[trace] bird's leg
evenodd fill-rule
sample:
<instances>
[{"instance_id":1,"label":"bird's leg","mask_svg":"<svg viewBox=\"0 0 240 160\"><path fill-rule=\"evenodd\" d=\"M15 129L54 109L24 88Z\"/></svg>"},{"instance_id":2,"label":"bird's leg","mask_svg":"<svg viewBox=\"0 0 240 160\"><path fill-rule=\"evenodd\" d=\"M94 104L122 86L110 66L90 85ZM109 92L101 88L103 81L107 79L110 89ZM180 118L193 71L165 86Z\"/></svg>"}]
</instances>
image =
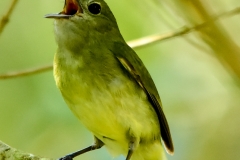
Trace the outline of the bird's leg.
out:
<instances>
[{"instance_id":1,"label":"bird's leg","mask_svg":"<svg viewBox=\"0 0 240 160\"><path fill-rule=\"evenodd\" d=\"M133 154L135 149L136 149L138 142L137 144L137 139L131 131L130 127L127 134L127 138L129 139L129 144L128 153L126 159L126 160L130 160L132 155Z\"/></svg>"},{"instance_id":2,"label":"bird's leg","mask_svg":"<svg viewBox=\"0 0 240 160\"><path fill-rule=\"evenodd\" d=\"M80 155L93 150L100 149L104 144L103 142L94 136L95 143L92 145L88 147L83 149L67 155L61 158L58 159L60 160L71 160L76 157Z\"/></svg>"},{"instance_id":3,"label":"bird's leg","mask_svg":"<svg viewBox=\"0 0 240 160\"><path fill-rule=\"evenodd\" d=\"M135 146L134 142L130 142L129 145L128 153L126 159L126 160L130 160L131 157L134 151L135 147Z\"/></svg>"}]
</instances>

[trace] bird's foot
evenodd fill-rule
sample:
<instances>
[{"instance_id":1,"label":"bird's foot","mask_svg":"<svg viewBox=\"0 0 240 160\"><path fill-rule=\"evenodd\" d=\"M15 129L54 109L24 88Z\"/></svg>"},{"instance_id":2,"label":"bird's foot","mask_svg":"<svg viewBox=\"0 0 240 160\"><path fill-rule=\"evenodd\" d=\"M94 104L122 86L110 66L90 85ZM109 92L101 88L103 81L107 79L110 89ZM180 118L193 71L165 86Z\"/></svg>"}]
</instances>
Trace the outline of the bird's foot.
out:
<instances>
[{"instance_id":1,"label":"bird's foot","mask_svg":"<svg viewBox=\"0 0 240 160\"><path fill-rule=\"evenodd\" d=\"M72 156L71 155L67 155L65 156L58 159L59 160L73 160Z\"/></svg>"}]
</instances>

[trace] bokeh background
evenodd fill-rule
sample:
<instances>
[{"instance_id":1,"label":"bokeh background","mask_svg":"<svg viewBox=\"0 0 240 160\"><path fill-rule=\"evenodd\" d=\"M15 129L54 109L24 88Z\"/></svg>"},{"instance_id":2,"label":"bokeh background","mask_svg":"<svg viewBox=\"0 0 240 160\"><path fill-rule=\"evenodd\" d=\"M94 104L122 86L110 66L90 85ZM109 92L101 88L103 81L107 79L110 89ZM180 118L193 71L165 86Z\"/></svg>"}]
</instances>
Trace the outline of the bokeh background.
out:
<instances>
[{"instance_id":1,"label":"bokeh background","mask_svg":"<svg viewBox=\"0 0 240 160\"><path fill-rule=\"evenodd\" d=\"M239 45L240 39L240 18L239 9L223 16L213 23L211 17L230 12L240 6L240 0L140 0L123 0L119 1L113 0L106 0L116 17L122 34L127 41L154 34L162 34L176 31L185 26L191 27L208 21L207 25L201 27L186 35L181 35L177 37L156 43L136 50L151 74L156 84L162 99L164 110L170 126L175 146L175 156L168 156L168 160L240 160L240 53ZM55 85L51 70L42 73L24 77L0 80L0 140L14 147L40 156L56 158L91 144L93 139L91 135L73 115L67 107ZM43 18L44 14L59 12L63 8L64 0L43 0L39 1L19 0L8 24L0 35L0 73L22 70L52 63L54 54L57 46L54 40L53 29L53 20ZM113 159L107 152L105 148L83 155L75 159L96 159L100 160ZM6 13L11 1L0 0L0 17ZM115 159L124 160L122 156Z\"/></svg>"}]
</instances>

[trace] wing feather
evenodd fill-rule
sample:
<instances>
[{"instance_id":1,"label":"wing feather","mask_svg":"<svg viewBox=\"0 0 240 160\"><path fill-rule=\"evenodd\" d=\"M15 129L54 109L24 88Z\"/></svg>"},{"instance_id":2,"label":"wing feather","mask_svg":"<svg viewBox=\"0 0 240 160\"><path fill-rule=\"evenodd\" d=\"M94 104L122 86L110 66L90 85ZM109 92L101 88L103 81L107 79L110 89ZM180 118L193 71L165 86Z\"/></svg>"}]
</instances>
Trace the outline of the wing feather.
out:
<instances>
[{"instance_id":1,"label":"wing feather","mask_svg":"<svg viewBox=\"0 0 240 160\"><path fill-rule=\"evenodd\" d=\"M144 91L146 94L148 98L148 99L152 105L152 106L157 114L161 130L161 136L165 146L166 150L169 154L173 154L174 152L174 148L171 136L169 127L165 116L159 101L157 99L145 86L140 76L131 63L126 59L122 57L117 57L117 58L122 65L129 73L135 80L138 84Z\"/></svg>"}]
</instances>

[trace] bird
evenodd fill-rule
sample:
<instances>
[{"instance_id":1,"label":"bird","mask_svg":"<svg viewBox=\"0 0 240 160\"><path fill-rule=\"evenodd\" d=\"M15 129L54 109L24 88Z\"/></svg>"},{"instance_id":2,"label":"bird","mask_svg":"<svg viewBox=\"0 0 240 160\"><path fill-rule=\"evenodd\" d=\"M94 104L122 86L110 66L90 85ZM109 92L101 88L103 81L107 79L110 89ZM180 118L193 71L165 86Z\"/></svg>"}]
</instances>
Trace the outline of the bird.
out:
<instances>
[{"instance_id":1,"label":"bird","mask_svg":"<svg viewBox=\"0 0 240 160\"><path fill-rule=\"evenodd\" d=\"M54 27L55 39L58 46L54 59L54 77L57 85L66 103L70 109L81 122L93 135L94 139L94 143L86 148L69 154L59 159L62 160L71 160L77 156L82 154L105 146L112 156L124 155L127 160L161 160L165 159L164 147L171 156L174 152L174 147L169 127L162 107L162 103L156 87L148 71L142 61L131 47L129 47L121 34L116 20L112 12L107 4L104 0L65 0L63 11L45 15L45 18L54 18Z\"/></svg>"}]
</instances>

